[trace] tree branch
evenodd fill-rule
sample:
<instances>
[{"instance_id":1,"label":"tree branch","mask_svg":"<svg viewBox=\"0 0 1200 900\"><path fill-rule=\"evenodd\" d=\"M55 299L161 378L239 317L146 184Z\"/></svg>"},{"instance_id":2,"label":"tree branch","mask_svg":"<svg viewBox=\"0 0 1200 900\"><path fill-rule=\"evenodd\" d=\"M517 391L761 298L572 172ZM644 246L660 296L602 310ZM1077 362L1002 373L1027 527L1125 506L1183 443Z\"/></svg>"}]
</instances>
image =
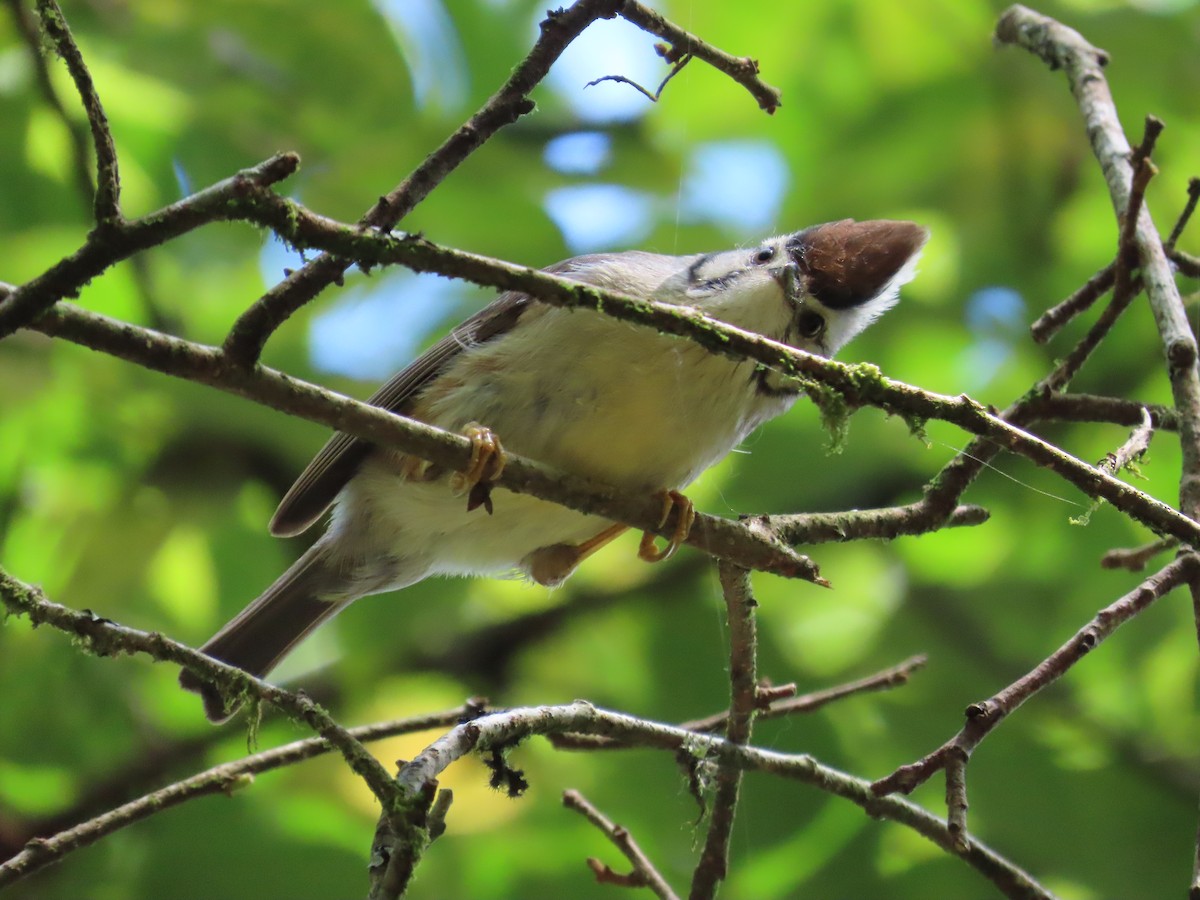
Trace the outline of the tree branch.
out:
<instances>
[{"instance_id":1,"label":"tree branch","mask_svg":"<svg viewBox=\"0 0 1200 900\"><path fill-rule=\"evenodd\" d=\"M21 852L0 864L0 888L59 861L73 851L89 845L117 831L160 812L196 798L219 793L230 794L251 784L255 775L301 762L337 749L325 737L313 737L254 754L236 761L215 766L109 810L102 814L51 836L32 838ZM395 736L451 726L465 716L478 713L469 705L441 712L350 728L345 733L352 739L365 743Z\"/></svg>"},{"instance_id":2,"label":"tree branch","mask_svg":"<svg viewBox=\"0 0 1200 900\"><path fill-rule=\"evenodd\" d=\"M586 861L594 874L598 883L605 883L628 887L648 887L661 900L678 900L677 896L635 841L627 829L612 822L574 789L563 792L563 805L567 808L580 813L606 836L626 857L634 868L630 875L620 875L594 857Z\"/></svg>"},{"instance_id":3,"label":"tree branch","mask_svg":"<svg viewBox=\"0 0 1200 900\"><path fill-rule=\"evenodd\" d=\"M78 191L90 213L94 213L96 192L93 176L88 134L88 129L77 120L70 116L51 79L50 70L46 55L42 53L37 21L29 9L25 0L7 0L14 21L29 52L35 80L44 101L51 108L66 130L69 139L72 161L72 170Z\"/></svg>"},{"instance_id":4,"label":"tree branch","mask_svg":"<svg viewBox=\"0 0 1200 900\"><path fill-rule=\"evenodd\" d=\"M37 0L37 7L43 28L66 65L82 101L89 125L96 162L96 186L94 198L94 217L99 230L121 223L119 170L116 151L106 114L82 55L72 35L62 12L55 0Z\"/></svg>"},{"instance_id":5,"label":"tree branch","mask_svg":"<svg viewBox=\"0 0 1200 900\"><path fill-rule=\"evenodd\" d=\"M968 760L975 749L1000 722L1030 698L1065 675L1074 665L1120 627L1169 592L1195 578L1200 571L1200 559L1190 553L1176 559L1132 591L1098 612L1095 617L1058 649L1025 675L988 700L972 704L967 710L967 723L959 733L918 762L902 767L871 785L874 793L884 795L897 791L909 793L948 765L952 759ZM959 801L964 812L966 807L965 796Z\"/></svg>"},{"instance_id":6,"label":"tree branch","mask_svg":"<svg viewBox=\"0 0 1200 900\"><path fill-rule=\"evenodd\" d=\"M757 642L755 609L757 605L752 592L749 570L723 561L719 566L719 575L726 607L729 632L729 672L731 700L725 727L725 738L730 744L745 745L749 743L757 707ZM742 770L729 760L718 761L715 778L716 783L708 832L700 858L694 871L689 900L707 900L716 896L719 885L728 875L729 845L740 792Z\"/></svg>"},{"instance_id":7,"label":"tree branch","mask_svg":"<svg viewBox=\"0 0 1200 900\"><path fill-rule=\"evenodd\" d=\"M170 375L213 386L384 446L392 446L442 464L452 471L465 470L471 456L469 439L353 400L262 366L249 369L229 364L219 349L191 343L61 304L39 319L37 329ZM507 489L533 495L642 529L670 535L674 520L661 524L662 504L653 495L624 492L510 453L503 473L496 483ZM699 514L686 542L719 558L732 558L749 567L819 582L817 566L753 526Z\"/></svg>"},{"instance_id":8,"label":"tree branch","mask_svg":"<svg viewBox=\"0 0 1200 900\"><path fill-rule=\"evenodd\" d=\"M920 807L896 797L875 797L869 783L823 765L808 755L784 753L736 744L725 740L596 708L582 700L568 705L519 708L484 716L449 731L402 768L398 780L409 792L431 783L452 763L473 751L510 747L527 736L572 733L603 735L629 745L687 753L697 758L710 758L720 762L728 759L746 771L762 772L801 782L855 803L872 817L892 820L907 826L964 861L990 881L1007 897L1054 899L1053 895L1018 867L973 838L967 841L965 849L959 848L943 822Z\"/></svg>"},{"instance_id":9,"label":"tree branch","mask_svg":"<svg viewBox=\"0 0 1200 900\"><path fill-rule=\"evenodd\" d=\"M757 101L761 109L772 115L781 104L781 92L758 79L759 67L757 60L747 57L734 57L710 45L669 21L655 11L634 0L624 0L619 10L621 16L646 31L661 37L672 45L669 51L661 51L668 62L676 62L686 56L698 58L722 72L745 87Z\"/></svg>"},{"instance_id":10,"label":"tree branch","mask_svg":"<svg viewBox=\"0 0 1200 900\"><path fill-rule=\"evenodd\" d=\"M21 582L0 569L0 600L10 613L27 616L34 625L46 624L80 638L80 646L99 656L143 652L157 660L175 663L219 685L228 696L248 695L273 705L306 724L337 748L353 771L361 777L387 812L403 809L411 796L399 789L377 760L324 710L304 695L285 691L236 667L219 661L155 632L146 632L120 625L90 612L74 610L48 600L38 588Z\"/></svg>"}]
</instances>

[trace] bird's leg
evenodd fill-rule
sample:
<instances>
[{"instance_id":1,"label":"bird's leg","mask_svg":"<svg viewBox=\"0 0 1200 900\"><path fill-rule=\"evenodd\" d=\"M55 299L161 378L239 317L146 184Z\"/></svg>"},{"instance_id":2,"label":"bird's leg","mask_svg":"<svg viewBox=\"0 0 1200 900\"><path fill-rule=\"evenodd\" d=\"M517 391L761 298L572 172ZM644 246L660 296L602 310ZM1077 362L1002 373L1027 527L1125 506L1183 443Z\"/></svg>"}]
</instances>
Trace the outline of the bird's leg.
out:
<instances>
[{"instance_id":1,"label":"bird's leg","mask_svg":"<svg viewBox=\"0 0 1200 900\"><path fill-rule=\"evenodd\" d=\"M530 576L536 583L549 587L554 587L562 583L586 558L606 545L629 528L625 525L613 524L593 537L579 544L561 543L539 548L529 555L526 560L526 566Z\"/></svg>"},{"instance_id":2,"label":"bird's leg","mask_svg":"<svg viewBox=\"0 0 1200 900\"><path fill-rule=\"evenodd\" d=\"M552 587L559 585L588 557L609 543L629 528L615 523L581 544L560 543L537 549L525 559L526 569L533 580L542 585ZM674 490L660 492L663 502L663 511L659 523L659 528L666 523L674 509L678 509L676 526L666 547L660 551L653 545L656 535L652 532L644 532L638 555L647 562L659 562L671 556L688 535L695 518L694 505L682 494Z\"/></svg>"}]
</instances>

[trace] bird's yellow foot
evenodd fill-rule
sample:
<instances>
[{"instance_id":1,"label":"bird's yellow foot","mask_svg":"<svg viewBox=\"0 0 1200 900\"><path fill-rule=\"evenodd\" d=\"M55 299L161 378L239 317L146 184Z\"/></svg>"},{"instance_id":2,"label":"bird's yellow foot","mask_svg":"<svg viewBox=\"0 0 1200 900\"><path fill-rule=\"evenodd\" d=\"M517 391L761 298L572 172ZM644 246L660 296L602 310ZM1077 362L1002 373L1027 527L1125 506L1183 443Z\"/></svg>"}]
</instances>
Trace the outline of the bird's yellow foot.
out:
<instances>
[{"instance_id":1,"label":"bird's yellow foot","mask_svg":"<svg viewBox=\"0 0 1200 900\"><path fill-rule=\"evenodd\" d=\"M500 476L506 464L506 454L497 435L486 427L472 422L463 429L462 434L471 440L471 458L466 470L452 474L450 483L451 489L456 496L468 495L468 512L481 505L491 513L490 489L492 482Z\"/></svg>"},{"instance_id":2,"label":"bird's yellow foot","mask_svg":"<svg viewBox=\"0 0 1200 900\"><path fill-rule=\"evenodd\" d=\"M672 490L658 492L663 502L663 509L658 527L664 526L670 518L673 511L677 513L676 524L669 538L666 546L660 550L655 545L656 533L649 531L644 532L638 550L639 558L647 562L659 562L671 557L689 534L695 518L695 511L692 502L680 492Z\"/></svg>"},{"instance_id":3,"label":"bird's yellow foot","mask_svg":"<svg viewBox=\"0 0 1200 900\"><path fill-rule=\"evenodd\" d=\"M524 565L533 581L544 586L554 587L562 583L586 558L606 545L628 529L625 525L615 523L581 544L560 543L539 548L525 558ZM695 518L694 506L686 496L674 490L660 492L663 502L663 511L659 523L660 527L668 521L673 510L678 509L677 523L667 546L660 551L653 545L656 535L652 532L644 532L638 555L647 562L661 562L671 556L688 535Z\"/></svg>"},{"instance_id":4,"label":"bird's yellow foot","mask_svg":"<svg viewBox=\"0 0 1200 900\"><path fill-rule=\"evenodd\" d=\"M549 587L555 587L562 583L579 565L586 558L600 549L629 528L624 525L614 524L593 537L579 544L561 543L548 546L537 549L526 558L525 566L530 576L536 583Z\"/></svg>"}]
</instances>

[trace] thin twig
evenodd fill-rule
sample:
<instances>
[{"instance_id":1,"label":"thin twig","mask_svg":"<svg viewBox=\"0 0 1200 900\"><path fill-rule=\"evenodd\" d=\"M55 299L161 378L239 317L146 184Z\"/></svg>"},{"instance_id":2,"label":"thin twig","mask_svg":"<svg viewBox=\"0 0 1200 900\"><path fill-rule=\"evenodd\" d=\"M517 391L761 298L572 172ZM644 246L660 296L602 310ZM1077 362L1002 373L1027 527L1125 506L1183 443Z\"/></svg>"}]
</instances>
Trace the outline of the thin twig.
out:
<instances>
[{"instance_id":1,"label":"thin twig","mask_svg":"<svg viewBox=\"0 0 1200 900\"><path fill-rule=\"evenodd\" d=\"M1093 325L1062 362L1041 382L1045 389L1053 393L1061 392L1080 370L1085 362L1106 337L1142 287L1140 279L1135 282L1132 272L1136 265L1138 251L1135 241L1137 223L1143 207L1144 194L1150 180L1157 171L1150 159L1150 154L1163 126L1157 118L1147 116L1143 142L1132 155L1133 176L1126 207L1122 214L1117 252L1114 267L1112 300Z\"/></svg>"},{"instance_id":2,"label":"thin twig","mask_svg":"<svg viewBox=\"0 0 1200 900\"><path fill-rule=\"evenodd\" d=\"M757 641L755 609L757 605L752 592L749 570L723 561L719 565L719 576L726 607L729 630L730 707L725 726L725 738L730 744L749 744L757 708ZM708 830L700 858L694 870L689 900L708 900L715 897L720 883L727 877L730 840L739 797L742 769L728 761L719 761L716 768L715 787Z\"/></svg>"},{"instance_id":3,"label":"thin twig","mask_svg":"<svg viewBox=\"0 0 1200 900\"><path fill-rule=\"evenodd\" d=\"M863 538L891 539L908 535L920 535L942 528L976 526L987 522L990 515L986 509L978 506L960 506L954 509L948 517L925 502L919 502L895 507L827 513L781 514L763 518L781 539L791 545L814 544Z\"/></svg>"},{"instance_id":4,"label":"thin twig","mask_svg":"<svg viewBox=\"0 0 1200 900\"><path fill-rule=\"evenodd\" d=\"M1149 560L1160 554L1178 546L1178 541L1172 538L1156 540L1142 547L1109 550L1101 559L1101 567L1107 569L1123 569L1136 572L1143 571Z\"/></svg>"},{"instance_id":5,"label":"thin twig","mask_svg":"<svg viewBox=\"0 0 1200 900\"><path fill-rule=\"evenodd\" d=\"M663 91L668 83L685 67L692 57L684 54L674 65L653 93L638 83L624 76L618 75L605 75L585 84L585 88L594 86L604 82L613 82L627 84L646 96L652 102L657 103L661 98Z\"/></svg>"},{"instance_id":6,"label":"thin twig","mask_svg":"<svg viewBox=\"0 0 1200 900\"><path fill-rule=\"evenodd\" d=\"M118 160L108 120L88 69L61 10L55 0L37 0L37 8L43 27L66 66L81 98L89 125L96 162L96 188L94 198L94 215L97 226L102 229L121 222Z\"/></svg>"},{"instance_id":7,"label":"thin twig","mask_svg":"<svg viewBox=\"0 0 1200 900\"><path fill-rule=\"evenodd\" d=\"M69 114L64 103L52 81L46 55L41 52L38 25L25 0L7 0L13 19L29 51L35 79L44 102L50 107L66 129L70 145L72 161L72 170L78 191L90 215L94 213L95 203L95 188L87 128L76 118Z\"/></svg>"},{"instance_id":8,"label":"thin twig","mask_svg":"<svg viewBox=\"0 0 1200 900\"><path fill-rule=\"evenodd\" d=\"M693 56L709 64L744 86L758 102L761 109L772 114L781 104L780 91L758 79L759 69L757 61L747 57L734 57L710 45L669 21L652 9L634 0L624 0L618 11L621 16L644 30L660 37L671 44L673 49L670 54L664 54L669 61L674 62L685 56Z\"/></svg>"},{"instance_id":9,"label":"thin twig","mask_svg":"<svg viewBox=\"0 0 1200 900\"><path fill-rule=\"evenodd\" d=\"M1200 559L1188 553L1173 561L1133 590L1103 609L1071 638L1032 670L988 700L973 704L967 709L967 722L962 730L936 750L917 762L900 768L872 784L872 791L881 796L897 791L909 793L945 767L952 757L957 756L965 760L1000 722L1027 700L1062 677L1081 659L1112 634L1116 629L1136 616L1154 602L1176 588L1190 582L1200 570Z\"/></svg>"},{"instance_id":10,"label":"thin twig","mask_svg":"<svg viewBox=\"0 0 1200 900\"><path fill-rule=\"evenodd\" d=\"M616 846L632 865L633 869L629 875L621 875L595 858L589 858L587 862L598 882L627 887L648 887L661 900L678 900L678 897L641 849L627 829L614 823L605 816L577 790L568 790L563 793L562 800L565 807L581 814Z\"/></svg>"},{"instance_id":11,"label":"thin twig","mask_svg":"<svg viewBox=\"0 0 1200 900\"><path fill-rule=\"evenodd\" d=\"M1168 238L1164 244L1164 249L1169 252L1174 250L1176 245L1192 216L1200 199L1200 178L1194 177L1189 179L1188 190L1188 199Z\"/></svg>"},{"instance_id":12,"label":"thin twig","mask_svg":"<svg viewBox=\"0 0 1200 900\"><path fill-rule=\"evenodd\" d=\"M208 769L147 794L54 835L31 840L24 850L0 864L0 886L11 883L59 861L71 852L94 843L102 838L159 812L196 798L220 793L229 794L249 785L258 774L298 763L332 751L334 746L322 736L297 741ZM396 736L452 726L472 708L460 707L442 712L350 728L345 731L353 739L365 743Z\"/></svg>"},{"instance_id":13,"label":"thin twig","mask_svg":"<svg viewBox=\"0 0 1200 900\"><path fill-rule=\"evenodd\" d=\"M926 665L928 658L924 655L915 655L896 665L861 679L823 690L771 701L767 706L761 707L756 717L760 720L777 718L816 711L832 702L859 694L886 690L907 684L913 673ZM692 731L717 732L723 728L729 716L728 710L707 717L682 723L678 726Z\"/></svg>"},{"instance_id":14,"label":"thin twig","mask_svg":"<svg viewBox=\"0 0 1200 900\"><path fill-rule=\"evenodd\" d=\"M336 747L356 774L362 778L386 810L402 808L408 796L401 791L376 759L323 709L305 696L284 690L157 633L146 632L120 625L92 613L77 611L48 600L38 588L21 582L0 569L0 601L9 612L26 616L36 625L46 624L80 639L80 645L98 655L144 652L156 660L173 662L219 685L228 696L249 695L277 707L306 724Z\"/></svg>"},{"instance_id":15,"label":"thin twig","mask_svg":"<svg viewBox=\"0 0 1200 900\"><path fill-rule=\"evenodd\" d=\"M410 792L435 780L450 765L467 754L496 747L511 747L515 742L532 735L575 733L602 735L630 745L661 749L677 754L681 749L693 756L716 760L732 759L746 771L758 771L801 782L854 803L871 816L900 822L969 864L1008 897L1053 899L1053 895L1022 870L971 837L965 850L960 849L942 820L899 797L875 797L867 782L821 764L809 755L784 753L731 743L720 737L705 735L597 708L581 700L565 706L544 706L516 709L490 714L461 725L439 738L401 769L398 781Z\"/></svg>"},{"instance_id":16,"label":"thin twig","mask_svg":"<svg viewBox=\"0 0 1200 900\"><path fill-rule=\"evenodd\" d=\"M1030 327L1031 337L1036 343L1046 343L1064 326L1074 318L1089 308L1113 286L1116 267L1113 261L1096 273L1082 286L1062 301L1042 314Z\"/></svg>"},{"instance_id":17,"label":"thin twig","mask_svg":"<svg viewBox=\"0 0 1200 900\"><path fill-rule=\"evenodd\" d=\"M757 721L813 712L833 702L858 694L885 690L906 684L913 673L927 664L926 655L916 655L897 665L861 679L827 689L796 696L795 684L775 688L759 685L756 692ZM630 748L610 739L587 735L550 735L551 742L557 749L574 750L621 750ZM725 710L706 717L679 723L676 727L686 730L707 733L716 733L724 731L730 712Z\"/></svg>"},{"instance_id":18,"label":"thin twig","mask_svg":"<svg viewBox=\"0 0 1200 900\"><path fill-rule=\"evenodd\" d=\"M1044 393L1024 399L1022 406L1022 421L1030 422L1037 421L1101 422L1133 427L1142 421L1143 411L1148 412L1154 429L1162 431L1176 431L1178 427L1178 416L1173 408L1157 404L1148 404L1122 398L1088 394L1051 394Z\"/></svg>"}]
</instances>

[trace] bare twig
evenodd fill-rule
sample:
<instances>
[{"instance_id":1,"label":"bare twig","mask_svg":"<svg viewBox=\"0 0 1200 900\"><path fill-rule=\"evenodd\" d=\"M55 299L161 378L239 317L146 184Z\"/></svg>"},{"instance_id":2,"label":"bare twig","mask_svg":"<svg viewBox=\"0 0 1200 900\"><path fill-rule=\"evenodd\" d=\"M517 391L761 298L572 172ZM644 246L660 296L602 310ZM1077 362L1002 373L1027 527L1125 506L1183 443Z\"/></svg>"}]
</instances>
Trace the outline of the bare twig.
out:
<instances>
[{"instance_id":1,"label":"bare twig","mask_svg":"<svg viewBox=\"0 0 1200 900\"><path fill-rule=\"evenodd\" d=\"M567 808L578 812L603 833L625 856L634 869L629 875L621 875L595 858L589 858L587 862L598 882L627 887L648 887L661 900L679 900L677 896L635 841L627 829L612 822L576 790L568 790L563 793L563 805Z\"/></svg>"},{"instance_id":2,"label":"bare twig","mask_svg":"<svg viewBox=\"0 0 1200 900\"><path fill-rule=\"evenodd\" d=\"M729 629L729 663L731 698L729 712L725 725L725 738L730 744L748 744L757 707L757 641L755 612L756 602L753 595L748 570L724 561L719 566L719 575L726 607ZM740 790L742 770L730 761L720 761L716 768L715 791L707 836L700 857L694 871L689 900L706 900L716 896L719 884L727 877L729 846Z\"/></svg>"},{"instance_id":3,"label":"bare twig","mask_svg":"<svg viewBox=\"0 0 1200 900\"><path fill-rule=\"evenodd\" d=\"M1173 431L1178 430L1178 416L1173 408L1157 404L1147 404L1121 398L1087 394L1042 394L1027 398L1022 405L1022 421L1050 421L1105 422L1119 425L1136 426L1141 422L1143 411L1148 412L1153 426L1156 430Z\"/></svg>"},{"instance_id":4,"label":"bare twig","mask_svg":"<svg viewBox=\"0 0 1200 900\"><path fill-rule=\"evenodd\" d=\"M1131 303L1141 287L1140 279L1135 281L1132 274L1137 258L1135 239L1137 223L1142 210L1145 190L1156 170L1149 157L1163 124L1154 117L1147 117L1143 142L1132 155L1133 176L1126 207L1120 216L1120 230L1114 267L1112 300L1085 335L1058 366L1041 383L1046 390L1056 394L1064 389L1107 335Z\"/></svg>"},{"instance_id":5,"label":"bare twig","mask_svg":"<svg viewBox=\"0 0 1200 900\"><path fill-rule=\"evenodd\" d=\"M333 745L322 736L297 741L208 769L109 810L101 815L48 837L32 839L23 851L0 864L0 886L11 883L59 861L69 853L159 812L196 798L219 793L229 794L251 784L255 775L294 764L333 751ZM443 712L350 728L345 731L351 738L364 743L394 736L453 726L471 707L461 707Z\"/></svg>"},{"instance_id":6,"label":"bare twig","mask_svg":"<svg viewBox=\"0 0 1200 900\"><path fill-rule=\"evenodd\" d=\"M819 691L773 700L767 706L761 706L756 718L760 720L776 718L815 711L832 702L859 694L885 690L907 684L912 674L926 664L927 656L916 655L894 666L858 680ZM681 723L679 727L694 731L715 732L723 728L729 716L728 710L705 718ZM759 692L760 699L764 690L760 687Z\"/></svg>"},{"instance_id":7,"label":"bare twig","mask_svg":"<svg viewBox=\"0 0 1200 900\"><path fill-rule=\"evenodd\" d=\"M675 62L686 56L693 56L709 64L744 86L758 102L761 109L772 114L781 104L779 90L764 83L758 78L759 68L757 61L748 57L734 57L708 44L669 21L652 9L634 0L624 0L618 11L621 16L644 30L660 37L671 44L673 49L668 53L664 54L668 61Z\"/></svg>"},{"instance_id":8,"label":"bare twig","mask_svg":"<svg viewBox=\"0 0 1200 900\"><path fill-rule=\"evenodd\" d=\"M1168 259L1174 264L1181 273L1191 278L1200 278L1200 258L1184 252L1176 248L1166 250Z\"/></svg>"},{"instance_id":9,"label":"bare twig","mask_svg":"<svg viewBox=\"0 0 1200 900\"><path fill-rule=\"evenodd\" d=\"M308 725L339 750L353 771L361 777L386 810L402 809L409 796L400 791L378 761L354 738L319 706L303 695L286 691L157 633L150 633L120 625L89 612L80 612L48 600L38 588L25 584L0 569L0 601L9 612L27 616L35 625L46 624L80 639L80 645L99 655L143 652L157 660L173 662L219 685L228 696L249 695L275 706Z\"/></svg>"},{"instance_id":10,"label":"bare twig","mask_svg":"<svg viewBox=\"0 0 1200 900\"><path fill-rule=\"evenodd\" d=\"M1033 340L1038 343L1046 343L1065 325L1075 317L1089 308L1113 286L1116 267L1114 262L1109 264L1095 274L1082 286L1058 304L1045 312L1032 325L1030 330Z\"/></svg>"},{"instance_id":11,"label":"bare twig","mask_svg":"<svg viewBox=\"0 0 1200 900\"><path fill-rule=\"evenodd\" d=\"M569 705L523 708L490 714L459 726L441 737L400 770L399 781L407 791L419 790L455 761L472 752L497 747L509 747L527 736L572 733L603 735L631 745L680 752L721 761L729 758L746 771L757 771L799 781L855 803L872 817L889 819L904 824L972 866L1008 897L1053 899L1053 895L1022 870L971 837L964 850L957 846L945 823L919 807L899 798L874 796L869 783L826 766L807 755L794 755L731 743L723 739L596 708L580 700Z\"/></svg>"},{"instance_id":12,"label":"bare twig","mask_svg":"<svg viewBox=\"0 0 1200 900\"><path fill-rule=\"evenodd\" d=\"M857 694L885 690L906 684L913 673L924 666L928 660L923 654L910 658L897 665L861 679L834 687L797 696L795 684L772 688L760 684L756 690L757 721L813 712L832 702ZM576 750L621 750L630 748L615 740L588 735L550 735L551 742L557 749ZM723 732L729 717L729 711L725 710L706 717L679 723L677 727L685 730L708 733Z\"/></svg>"},{"instance_id":13,"label":"bare twig","mask_svg":"<svg viewBox=\"0 0 1200 900\"><path fill-rule=\"evenodd\" d=\"M1130 571L1142 571L1149 560L1163 552L1178 547L1178 541L1174 539L1162 539L1150 543L1142 547L1110 550L1101 558L1101 567L1108 569L1126 569Z\"/></svg>"},{"instance_id":14,"label":"bare twig","mask_svg":"<svg viewBox=\"0 0 1200 900\"><path fill-rule=\"evenodd\" d=\"M118 161L112 135L104 109L80 50L76 44L61 10L54 0L37 0L37 8L43 27L66 66L81 97L91 133L97 168L94 214L97 225L101 229L121 221Z\"/></svg>"},{"instance_id":15,"label":"bare twig","mask_svg":"<svg viewBox=\"0 0 1200 900\"><path fill-rule=\"evenodd\" d=\"M880 796L897 791L908 793L946 767L950 759L958 757L965 761L995 727L1024 702L1065 675L1075 664L1126 622L1132 619L1156 600L1196 577L1200 567L1200 559L1188 553L1173 561L1134 590L1103 609L1069 640L1031 671L988 700L973 704L968 708L966 725L957 735L916 763L904 766L872 785L872 790Z\"/></svg>"},{"instance_id":16,"label":"bare twig","mask_svg":"<svg viewBox=\"0 0 1200 900\"><path fill-rule=\"evenodd\" d=\"M921 501L916 503L886 508L825 513L780 514L764 518L782 539L792 545L824 543L862 538L878 538L888 540L907 535L921 535L940 528L973 526L985 523L990 515L986 509L976 506L960 506L954 509L948 517L925 502Z\"/></svg>"},{"instance_id":17,"label":"bare twig","mask_svg":"<svg viewBox=\"0 0 1200 900\"><path fill-rule=\"evenodd\" d=\"M1200 198L1200 178L1194 177L1189 179L1188 190L1188 199L1167 240L1164 244L1164 248L1169 252L1174 250L1177 243L1195 211L1197 203Z\"/></svg>"},{"instance_id":18,"label":"bare twig","mask_svg":"<svg viewBox=\"0 0 1200 900\"><path fill-rule=\"evenodd\" d=\"M692 57L684 54L674 65L658 86L657 90L653 93L638 83L624 76L618 75L611 75L603 76L587 83L584 87L591 87L604 82L613 82L627 84L646 96L650 101L656 103L660 100L663 91L668 83L685 67Z\"/></svg>"},{"instance_id":19,"label":"bare twig","mask_svg":"<svg viewBox=\"0 0 1200 900\"><path fill-rule=\"evenodd\" d=\"M35 80L44 101L50 107L66 129L70 145L72 161L72 170L79 194L86 206L89 214L94 213L95 195L90 148L87 128L78 120L69 114L51 79L47 57L41 52L37 20L33 16L25 0L7 0L16 26L29 50Z\"/></svg>"}]
</instances>

